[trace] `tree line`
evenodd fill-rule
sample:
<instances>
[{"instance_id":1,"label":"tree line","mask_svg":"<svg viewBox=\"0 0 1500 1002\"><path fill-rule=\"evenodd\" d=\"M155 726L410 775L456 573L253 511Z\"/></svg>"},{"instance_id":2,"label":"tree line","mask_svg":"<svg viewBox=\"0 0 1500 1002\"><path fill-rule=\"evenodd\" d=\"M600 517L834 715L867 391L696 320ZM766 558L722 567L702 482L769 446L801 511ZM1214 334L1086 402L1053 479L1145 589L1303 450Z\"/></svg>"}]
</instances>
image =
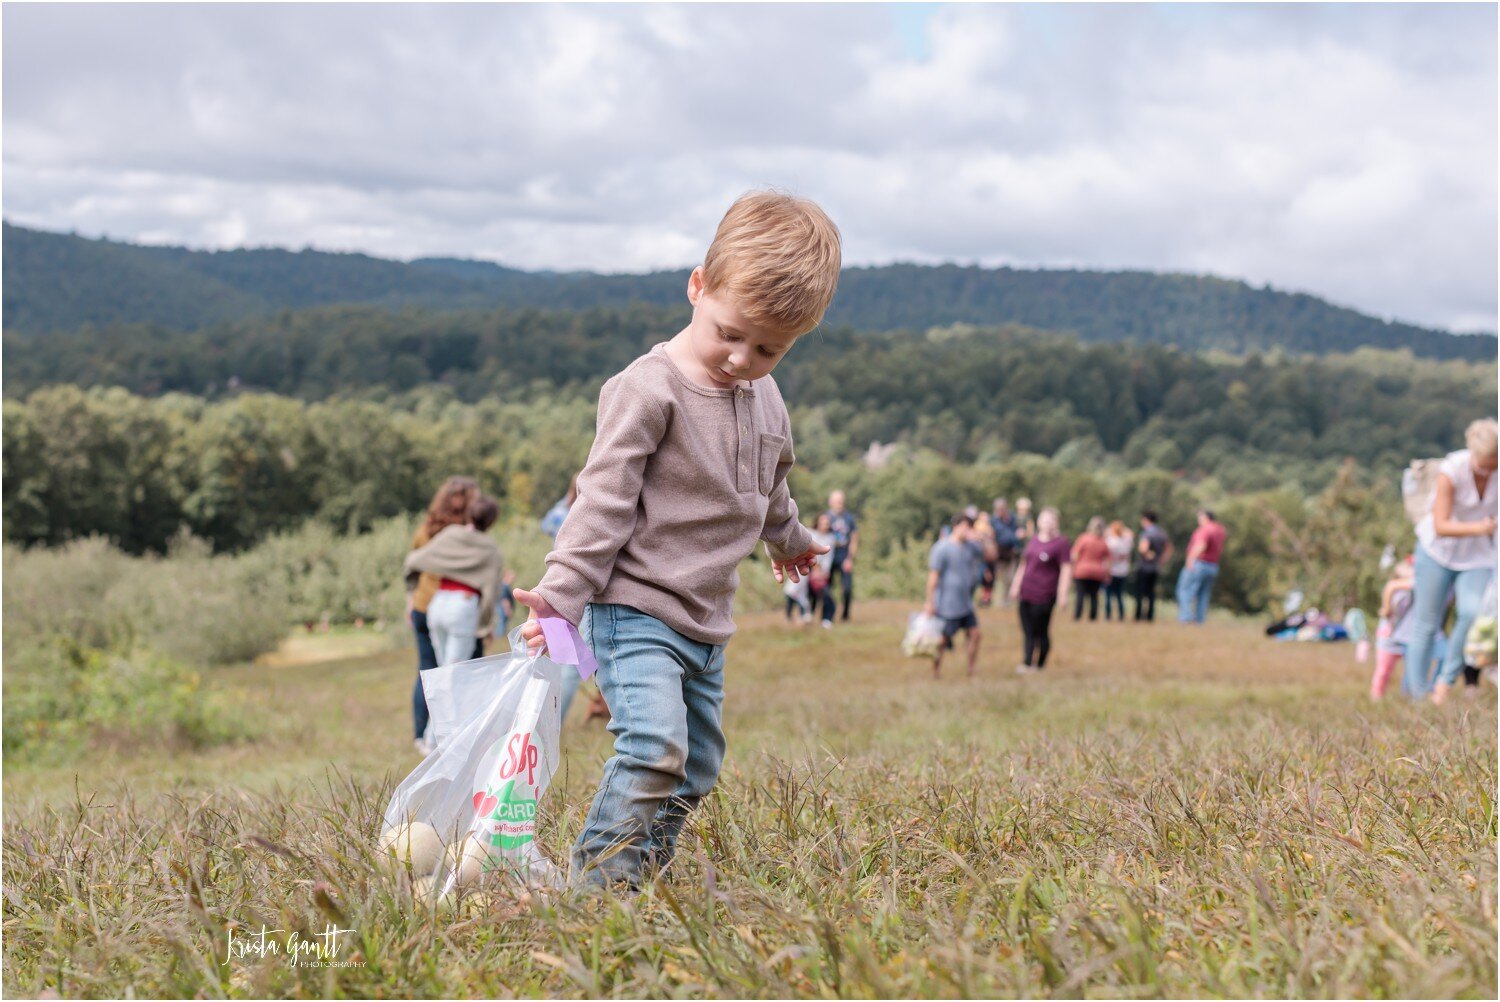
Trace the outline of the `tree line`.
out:
<instances>
[{"instance_id":1,"label":"tree line","mask_svg":"<svg viewBox=\"0 0 1500 1002\"><path fill-rule=\"evenodd\" d=\"M586 456L593 432L593 402L580 394L550 401L465 403L427 392L396 405L357 400L304 401L266 394L246 394L213 401L173 394L148 399L121 390L56 386L4 403L3 515L7 540L26 546L53 546L100 535L130 554L167 552L188 532L221 552L239 553L318 525L347 538L421 511L434 487L450 473L470 473L501 502L503 524L535 527L537 515L561 495ZM863 519L863 587L871 594L904 595L921 581L927 550L943 520L967 505L1023 496L1062 509L1065 531L1075 535L1092 514L1134 521L1144 507L1157 509L1168 532L1185 541L1199 505L1212 505L1231 530L1235 544L1217 591L1223 603L1242 612L1261 609L1283 588L1300 583L1309 594L1347 603L1379 588L1372 554L1409 536L1393 480L1346 460L1315 493L1289 486L1229 493L1217 479L1192 480L1155 467L1128 468L1118 454L1084 467L1031 453L963 463L910 443L875 466L850 457L793 469L790 487L809 518L832 489L844 489Z\"/></svg>"},{"instance_id":2,"label":"tree line","mask_svg":"<svg viewBox=\"0 0 1500 1002\"><path fill-rule=\"evenodd\" d=\"M785 395L796 411L799 455L814 467L861 454L875 441L908 443L965 463L1035 452L1067 465L1096 466L1116 454L1130 467L1144 466L1218 480L1230 491L1255 490L1292 481L1310 492L1322 487L1345 456L1391 475L1413 457L1443 454L1459 442L1466 422L1496 410L1494 363L1437 362L1366 349L1348 356L1312 358L1280 354L1212 358L1157 345L1096 344L1025 328L953 326L920 332L861 333L839 326L806 335L776 372ZM140 326L89 328L43 341L6 335L5 389L16 398L53 383L122 387L144 395L182 393L211 400L252 392L316 401L352 397L400 407L408 397L540 404L561 398L593 400L601 381L686 322L686 309L640 306L580 311L499 310L451 313L344 306L232 322L185 333Z\"/></svg>"},{"instance_id":3,"label":"tree line","mask_svg":"<svg viewBox=\"0 0 1500 1002\"><path fill-rule=\"evenodd\" d=\"M162 551L182 528L222 551L236 551L313 518L343 531L363 531L380 518L420 511L437 484L454 472L476 475L512 511L536 511L559 497L586 456L593 429L593 405L579 396L540 407L494 401L462 406L433 394L400 409L369 401L342 400L313 403L267 394L245 394L213 402L177 394L145 399L119 388L86 390L58 385L4 403L3 504L6 539L25 545L53 545L92 535L106 536L127 552Z\"/></svg>"}]
</instances>

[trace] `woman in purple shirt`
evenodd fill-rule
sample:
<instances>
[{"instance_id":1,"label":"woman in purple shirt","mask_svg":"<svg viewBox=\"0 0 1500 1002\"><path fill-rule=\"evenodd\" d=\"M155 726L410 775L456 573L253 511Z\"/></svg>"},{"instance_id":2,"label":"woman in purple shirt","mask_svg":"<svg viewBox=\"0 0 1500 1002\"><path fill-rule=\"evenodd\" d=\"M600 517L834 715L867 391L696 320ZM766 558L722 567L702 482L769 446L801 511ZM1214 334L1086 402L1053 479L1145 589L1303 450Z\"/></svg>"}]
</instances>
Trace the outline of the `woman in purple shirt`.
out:
<instances>
[{"instance_id":1,"label":"woman in purple shirt","mask_svg":"<svg viewBox=\"0 0 1500 1002\"><path fill-rule=\"evenodd\" d=\"M1016 575L1010 590L1011 600L1019 600L1019 614L1024 637L1024 662L1017 667L1017 674L1027 674L1043 670L1050 648L1050 623L1053 610L1059 601L1066 605L1071 579L1071 542L1059 532L1060 516L1055 508L1047 507L1037 516L1035 535L1027 542L1020 572Z\"/></svg>"}]
</instances>

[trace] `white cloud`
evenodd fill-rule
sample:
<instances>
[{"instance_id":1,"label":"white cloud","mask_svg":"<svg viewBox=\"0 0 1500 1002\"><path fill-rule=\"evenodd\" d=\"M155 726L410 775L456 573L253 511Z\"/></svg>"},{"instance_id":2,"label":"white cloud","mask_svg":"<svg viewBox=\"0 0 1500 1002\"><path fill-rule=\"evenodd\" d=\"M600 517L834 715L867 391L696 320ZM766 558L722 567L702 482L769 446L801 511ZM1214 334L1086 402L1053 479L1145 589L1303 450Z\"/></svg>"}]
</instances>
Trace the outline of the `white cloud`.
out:
<instances>
[{"instance_id":1,"label":"white cloud","mask_svg":"<svg viewBox=\"0 0 1500 1002\"><path fill-rule=\"evenodd\" d=\"M790 187L824 201L845 232L850 263L903 259L1204 271L1308 291L1381 315L1461 328L1494 327L1497 265L1495 9L1476 6L951 6L920 10L924 39L913 45L911 15L880 6L238 5L66 5L8 5L4 11L4 215L20 224L191 246L275 245L357 249L386 256L466 254L533 268L632 270L690 264L732 196L759 183Z\"/></svg>"}]
</instances>

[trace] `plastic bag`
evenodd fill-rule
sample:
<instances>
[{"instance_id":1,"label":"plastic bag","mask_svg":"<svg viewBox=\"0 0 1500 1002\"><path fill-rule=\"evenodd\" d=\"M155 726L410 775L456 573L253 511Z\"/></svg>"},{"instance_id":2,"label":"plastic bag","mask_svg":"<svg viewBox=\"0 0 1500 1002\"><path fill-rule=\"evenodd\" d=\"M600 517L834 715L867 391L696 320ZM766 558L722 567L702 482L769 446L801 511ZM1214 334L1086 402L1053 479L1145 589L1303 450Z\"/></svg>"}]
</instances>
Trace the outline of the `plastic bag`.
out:
<instances>
[{"instance_id":1,"label":"plastic bag","mask_svg":"<svg viewBox=\"0 0 1500 1002\"><path fill-rule=\"evenodd\" d=\"M914 612L908 616L908 627L902 643L902 650L909 657L935 658L939 652L943 641L942 630L942 622L938 617L930 616L923 612Z\"/></svg>"},{"instance_id":2,"label":"plastic bag","mask_svg":"<svg viewBox=\"0 0 1500 1002\"><path fill-rule=\"evenodd\" d=\"M380 848L394 855L398 863L409 867L418 896L435 901L472 886L487 874L499 872L531 884L560 884L562 874L540 851L535 842L536 809L558 765L560 745L562 671L576 670L528 653L517 629L510 634L511 652L423 671L421 677L438 745L395 789L386 810Z\"/></svg>"},{"instance_id":3,"label":"plastic bag","mask_svg":"<svg viewBox=\"0 0 1500 1002\"><path fill-rule=\"evenodd\" d=\"M1464 649L1465 659L1476 667L1483 668L1495 665L1497 661L1497 634L1496 583L1493 576L1481 600L1482 612L1473 622L1467 635Z\"/></svg>"},{"instance_id":4,"label":"plastic bag","mask_svg":"<svg viewBox=\"0 0 1500 1002\"><path fill-rule=\"evenodd\" d=\"M1472 625L1466 640L1464 651L1467 662L1478 668L1488 667L1495 664L1497 659L1497 620L1493 615L1477 617Z\"/></svg>"}]
</instances>

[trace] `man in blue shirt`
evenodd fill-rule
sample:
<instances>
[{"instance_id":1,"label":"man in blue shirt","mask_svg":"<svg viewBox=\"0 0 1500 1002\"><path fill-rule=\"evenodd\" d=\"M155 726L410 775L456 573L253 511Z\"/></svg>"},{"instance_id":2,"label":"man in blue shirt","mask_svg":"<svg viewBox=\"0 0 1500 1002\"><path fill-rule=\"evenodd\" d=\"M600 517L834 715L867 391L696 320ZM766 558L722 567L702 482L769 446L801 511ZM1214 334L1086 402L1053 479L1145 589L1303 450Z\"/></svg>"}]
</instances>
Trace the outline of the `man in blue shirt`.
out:
<instances>
[{"instance_id":1,"label":"man in blue shirt","mask_svg":"<svg viewBox=\"0 0 1500 1002\"><path fill-rule=\"evenodd\" d=\"M983 576L985 553L974 537L973 519L966 513L953 518L951 532L931 549L924 612L942 620L943 642L934 661L934 678L939 677L943 653L953 647L953 637L960 629L966 633L968 663L967 674L972 677L975 673L981 636L979 623L974 610L973 591Z\"/></svg>"},{"instance_id":2,"label":"man in blue shirt","mask_svg":"<svg viewBox=\"0 0 1500 1002\"><path fill-rule=\"evenodd\" d=\"M1019 540L1016 519L1011 512L1006 497L996 497L993 503L993 513L990 520L997 552L990 568L992 575L992 588L999 593L1002 605L1006 603L1010 584L1016 570L1019 553Z\"/></svg>"},{"instance_id":3,"label":"man in blue shirt","mask_svg":"<svg viewBox=\"0 0 1500 1002\"><path fill-rule=\"evenodd\" d=\"M857 520L853 513L847 510L844 492L835 489L829 496L827 514L830 520L830 531L834 537L832 559L827 587L829 595L833 594L834 576L839 576L842 583L842 621L849 622L853 588L853 567L859 544L859 533ZM829 603L824 604L824 624L832 623L832 609Z\"/></svg>"}]
</instances>

